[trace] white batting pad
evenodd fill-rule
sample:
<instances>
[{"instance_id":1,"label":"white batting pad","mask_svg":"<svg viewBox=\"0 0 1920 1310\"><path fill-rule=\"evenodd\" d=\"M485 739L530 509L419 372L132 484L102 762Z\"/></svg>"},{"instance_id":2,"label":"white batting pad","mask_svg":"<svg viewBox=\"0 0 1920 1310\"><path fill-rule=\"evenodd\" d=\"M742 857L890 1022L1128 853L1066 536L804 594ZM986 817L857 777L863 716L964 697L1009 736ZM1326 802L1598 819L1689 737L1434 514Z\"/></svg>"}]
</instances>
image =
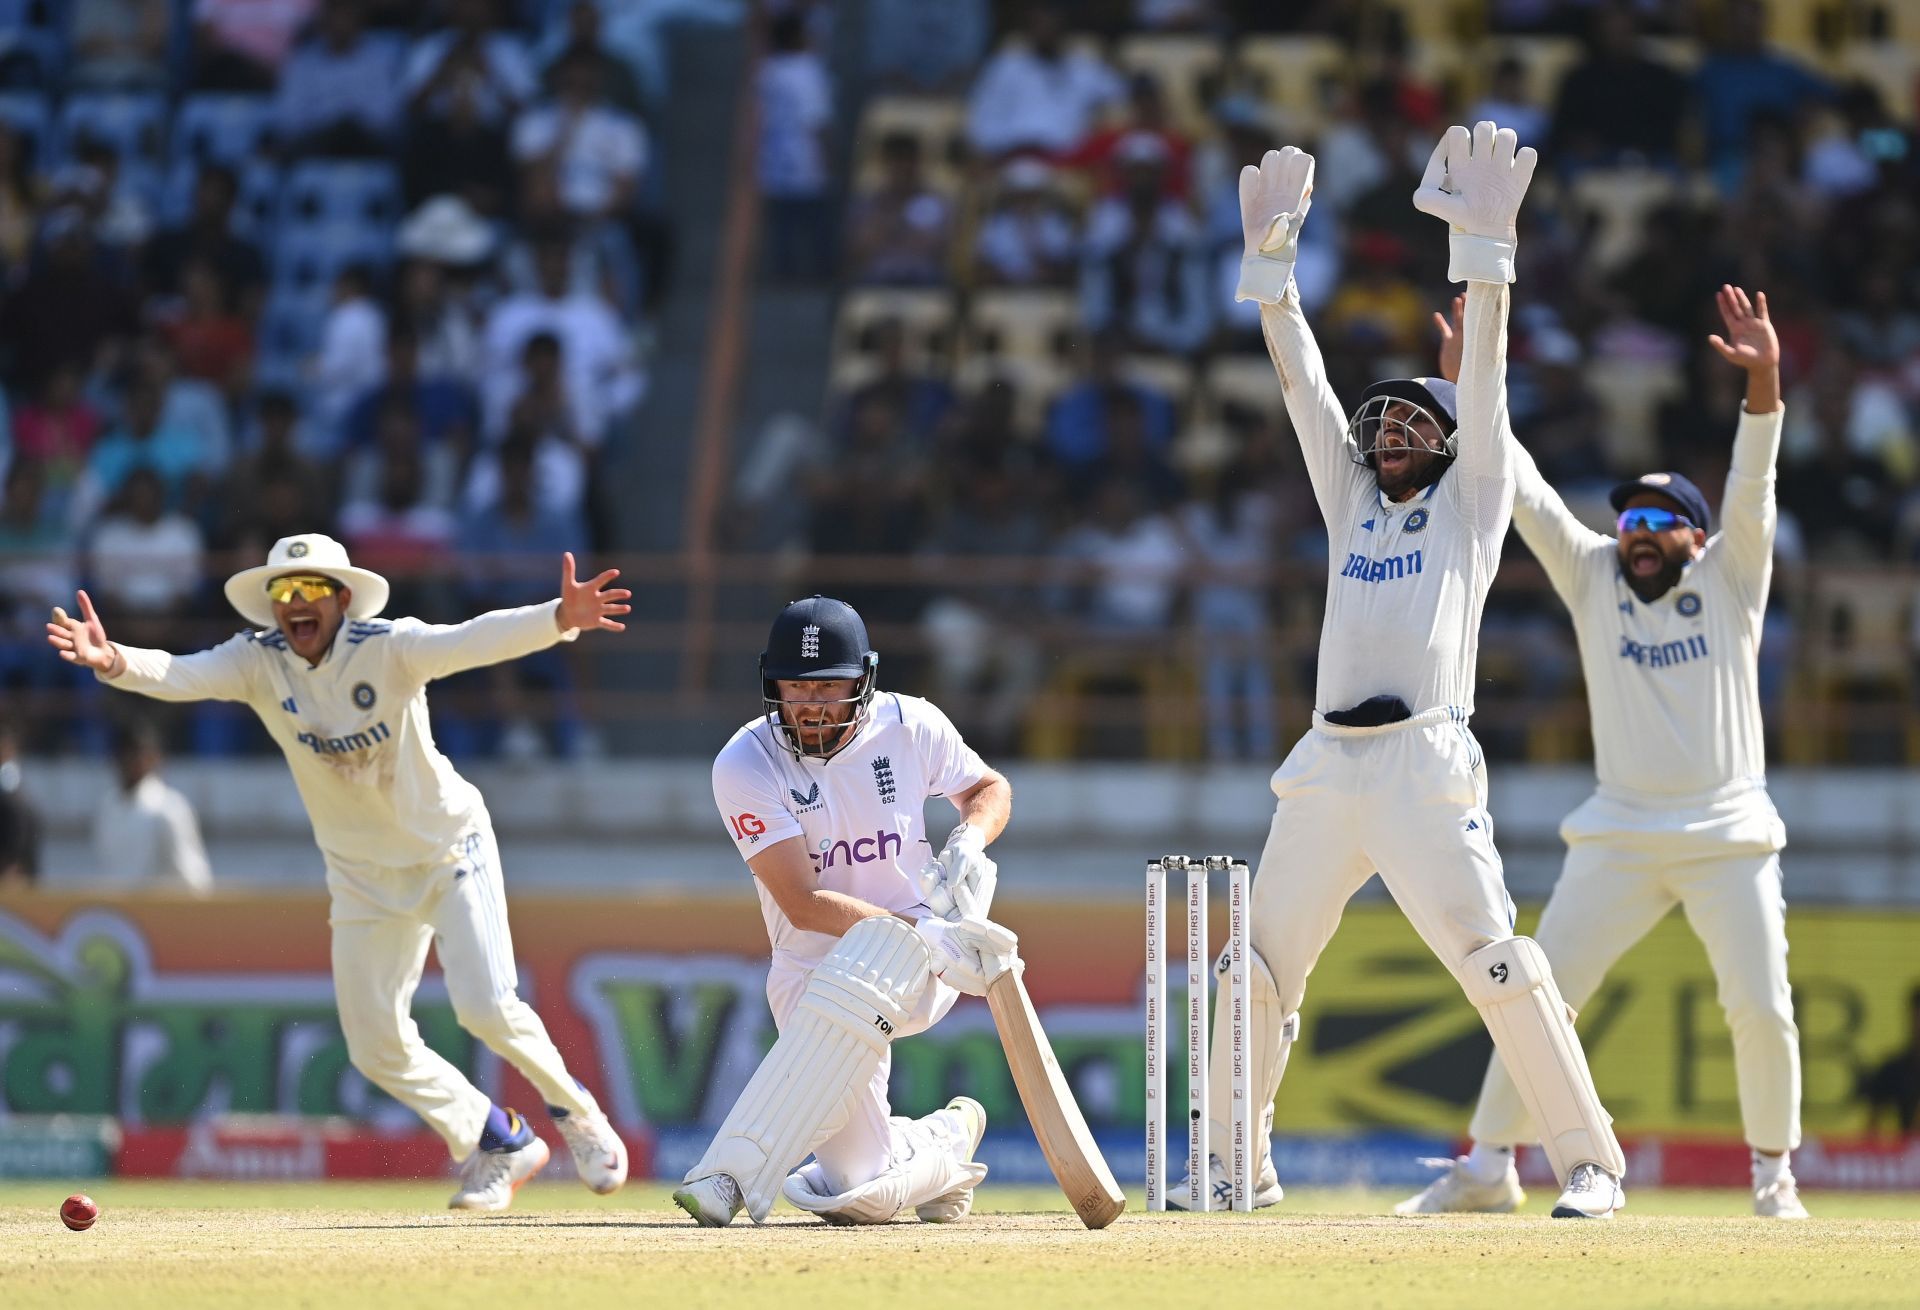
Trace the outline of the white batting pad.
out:
<instances>
[{"instance_id":1,"label":"white batting pad","mask_svg":"<svg viewBox=\"0 0 1920 1310\"><path fill-rule=\"evenodd\" d=\"M902 1210L944 1200L944 1212L955 1220L970 1211L971 1192L987 1175L987 1166L965 1158L971 1143L953 1133L949 1115L944 1110L915 1121L895 1116L890 1122L893 1161L881 1176L833 1194L817 1162L809 1162L786 1177L782 1192L790 1203L838 1225L883 1224L893 1220Z\"/></svg>"},{"instance_id":2,"label":"white batting pad","mask_svg":"<svg viewBox=\"0 0 1920 1310\"><path fill-rule=\"evenodd\" d=\"M1585 1055L1572 1026L1572 1012L1562 998L1545 955L1533 938L1512 937L1472 952L1461 965L1460 976L1466 995L1479 1011L1535 1125L1556 1178L1564 1182L1575 1165L1594 1162L1618 1178L1624 1177L1625 1159L1594 1086Z\"/></svg>"},{"instance_id":3,"label":"white batting pad","mask_svg":"<svg viewBox=\"0 0 1920 1310\"><path fill-rule=\"evenodd\" d=\"M1270 1157L1274 1098L1284 1074L1290 1049L1299 1029L1298 1014L1284 1015L1274 979L1262 957L1249 945L1246 949L1250 1000L1247 1039L1251 1092L1256 1103L1254 1152L1255 1174L1266 1171ZM1217 1005L1214 1017L1216 1029L1210 1052L1209 1111L1216 1154L1224 1152L1230 1143L1232 1104L1230 1041L1226 1040L1230 1018L1225 1004ZM1224 977L1225 954L1214 967Z\"/></svg>"},{"instance_id":4,"label":"white batting pad","mask_svg":"<svg viewBox=\"0 0 1920 1310\"><path fill-rule=\"evenodd\" d=\"M780 1034L737 1101L699 1164L686 1176L688 1181L718 1173L728 1174L740 1185L749 1215L756 1224L764 1221L789 1170L845 1125L854 1093L874 1076L894 1031L908 1016L931 979L928 950L910 924L890 915L861 920L812 972L805 991Z\"/></svg>"}]
</instances>

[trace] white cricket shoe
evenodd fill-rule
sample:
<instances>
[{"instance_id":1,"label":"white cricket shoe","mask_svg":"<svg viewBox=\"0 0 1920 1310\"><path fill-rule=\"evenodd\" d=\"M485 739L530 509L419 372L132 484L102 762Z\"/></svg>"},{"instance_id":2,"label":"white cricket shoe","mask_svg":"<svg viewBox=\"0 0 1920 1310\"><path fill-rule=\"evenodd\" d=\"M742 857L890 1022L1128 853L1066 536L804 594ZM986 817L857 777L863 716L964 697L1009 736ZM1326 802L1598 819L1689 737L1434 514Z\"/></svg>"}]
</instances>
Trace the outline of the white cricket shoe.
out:
<instances>
[{"instance_id":1,"label":"white cricket shoe","mask_svg":"<svg viewBox=\"0 0 1920 1310\"><path fill-rule=\"evenodd\" d=\"M952 1223L965 1217L970 1213L975 1187L968 1185L956 1188L916 1207L916 1214L924 1223ZM958 1113L966 1123L969 1144L962 1159L971 1160L983 1137L987 1126L987 1117L983 1106L973 1098L957 1095L944 1109Z\"/></svg>"},{"instance_id":2,"label":"white cricket shoe","mask_svg":"<svg viewBox=\"0 0 1920 1310\"><path fill-rule=\"evenodd\" d=\"M1565 1188L1551 1211L1551 1217L1566 1219L1607 1219L1626 1204L1621 1181L1595 1163L1582 1163L1572 1168Z\"/></svg>"},{"instance_id":3,"label":"white cricket shoe","mask_svg":"<svg viewBox=\"0 0 1920 1310\"><path fill-rule=\"evenodd\" d=\"M627 1179L628 1161L625 1144L603 1115L554 1115L553 1121L567 1144L581 1181L596 1194L606 1195L618 1191Z\"/></svg>"},{"instance_id":4,"label":"white cricket shoe","mask_svg":"<svg viewBox=\"0 0 1920 1310\"><path fill-rule=\"evenodd\" d=\"M1783 1172L1780 1177L1766 1187L1756 1189L1754 1195L1754 1212L1756 1216L1791 1220L1806 1219L1812 1217L1798 1196L1796 1181L1790 1172Z\"/></svg>"},{"instance_id":5,"label":"white cricket shoe","mask_svg":"<svg viewBox=\"0 0 1920 1310\"><path fill-rule=\"evenodd\" d=\"M1465 1156L1449 1160L1424 1158L1421 1163L1444 1168L1444 1172L1417 1195L1395 1205L1393 1213L1404 1216L1445 1213L1511 1213L1526 1200L1518 1178L1517 1167L1510 1158L1501 1177L1494 1183L1481 1182L1469 1170Z\"/></svg>"},{"instance_id":6,"label":"white cricket shoe","mask_svg":"<svg viewBox=\"0 0 1920 1310\"><path fill-rule=\"evenodd\" d=\"M462 1166L460 1187L449 1200L449 1208L477 1212L498 1212L508 1209L517 1190L550 1162L551 1150L542 1139L534 1135L524 1146L512 1151L477 1150Z\"/></svg>"},{"instance_id":7,"label":"white cricket shoe","mask_svg":"<svg viewBox=\"0 0 1920 1310\"><path fill-rule=\"evenodd\" d=\"M703 1227L726 1227L745 1206L739 1183L730 1175L719 1173L690 1181L672 1194L672 1201Z\"/></svg>"},{"instance_id":8,"label":"white cricket shoe","mask_svg":"<svg viewBox=\"0 0 1920 1310\"><path fill-rule=\"evenodd\" d=\"M1277 1205L1284 1197L1284 1190L1279 1181L1270 1155L1263 1153L1254 1182L1254 1192L1251 1203L1253 1209L1265 1208ZM1220 1155L1210 1154L1211 1207L1215 1210L1231 1210L1233 1187L1230 1171ZM1184 1211L1188 1208L1189 1180L1186 1175L1167 1186L1165 1197L1167 1209Z\"/></svg>"}]
</instances>

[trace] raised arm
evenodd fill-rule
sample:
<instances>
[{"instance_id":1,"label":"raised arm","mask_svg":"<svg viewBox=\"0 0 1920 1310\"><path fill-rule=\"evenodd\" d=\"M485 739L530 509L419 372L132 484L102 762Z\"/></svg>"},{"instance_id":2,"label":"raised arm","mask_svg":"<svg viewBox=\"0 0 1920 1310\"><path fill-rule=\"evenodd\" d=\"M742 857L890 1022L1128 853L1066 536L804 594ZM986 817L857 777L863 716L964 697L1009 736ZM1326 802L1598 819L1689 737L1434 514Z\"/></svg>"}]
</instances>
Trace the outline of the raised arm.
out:
<instances>
[{"instance_id":1,"label":"raised arm","mask_svg":"<svg viewBox=\"0 0 1920 1310\"><path fill-rule=\"evenodd\" d=\"M1611 551L1612 539L1585 526L1570 511L1563 500L1540 473L1529 452L1516 439L1508 450L1514 483L1513 524L1530 551L1540 561L1556 591L1571 605L1583 577L1582 562L1592 554ZM1438 364L1441 377L1457 384L1460 380L1466 293L1453 297L1450 319L1437 311L1433 316L1441 339Z\"/></svg>"},{"instance_id":2,"label":"raised arm","mask_svg":"<svg viewBox=\"0 0 1920 1310\"><path fill-rule=\"evenodd\" d=\"M1721 513L1724 546L1738 566L1738 575L1759 590L1771 567L1773 543L1777 525L1776 462L1784 413L1779 372L1780 345L1770 322L1765 294L1759 292L1751 301L1743 289L1726 284L1715 296L1727 336L1709 335L1708 342L1725 360L1747 372L1746 400L1736 434Z\"/></svg>"},{"instance_id":3,"label":"raised arm","mask_svg":"<svg viewBox=\"0 0 1920 1310\"><path fill-rule=\"evenodd\" d=\"M582 631L598 630L623 631L625 626L613 616L629 613L630 590L609 587L619 572L612 568L584 582L576 580L574 556L569 551L563 555L561 590L556 600L519 608L493 611L454 625L411 624L396 627L391 638L404 665L423 682L446 677L465 670L521 658L562 641L574 641Z\"/></svg>"},{"instance_id":4,"label":"raised arm","mask_svg":"<svg viewBox=\"0 0 1920 1310\"><path fill-rule=\"evenodd\" d=\"M1282 387L1283 397L1299 441L1318 502L1328 522L1367 475L1347 434L1346 417L1327 379L1324 363L1307 323L1292 278L1299 234L1311 201L1314 158L1291 146L1267 152L1258 166L1249 165L1241 171L1239 192L1245 245L1235 300L1260 302L1263 335Z\"/></svg>"},{"instance_id":5,"label":"raised arm","mask_svg":"<svg viewBox=\"0 0 1920 1310\"><path fill-rule=\"evenodd\" d=\"M110 640L87 592L77 593L78 616L71 616L56 606L46 629L49 643L64 661L94 670L97 677L116 688L167 701L246 700L248 695L244 649L250 638L242 633L209 650L179 657L164 651L119 645Z\"/></svg>"}]
</instances>

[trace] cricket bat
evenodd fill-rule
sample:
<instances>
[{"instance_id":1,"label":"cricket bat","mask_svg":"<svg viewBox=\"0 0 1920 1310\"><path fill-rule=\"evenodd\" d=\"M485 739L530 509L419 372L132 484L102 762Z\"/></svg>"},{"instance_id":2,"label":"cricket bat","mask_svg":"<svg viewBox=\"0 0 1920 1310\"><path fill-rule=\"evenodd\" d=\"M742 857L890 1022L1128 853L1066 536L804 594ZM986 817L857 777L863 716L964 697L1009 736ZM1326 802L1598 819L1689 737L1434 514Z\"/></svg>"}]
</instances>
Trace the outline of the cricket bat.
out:
<instances>
[{"instance_id":1,"label":"cricket bat","mask_svg":"<svg viewBox=\"0 0 1920 1310\"><path fill-rule=\"evenodd\" d=\"M1126 1199L1095 1142L1040 1023L1017 966L1006 970L988 984L986 996L1016 1088L1039 1144L1063 1192L1088 1229L1101 1229L1113 1221L1125 1209Z\"/></svg>"}]
</instances>

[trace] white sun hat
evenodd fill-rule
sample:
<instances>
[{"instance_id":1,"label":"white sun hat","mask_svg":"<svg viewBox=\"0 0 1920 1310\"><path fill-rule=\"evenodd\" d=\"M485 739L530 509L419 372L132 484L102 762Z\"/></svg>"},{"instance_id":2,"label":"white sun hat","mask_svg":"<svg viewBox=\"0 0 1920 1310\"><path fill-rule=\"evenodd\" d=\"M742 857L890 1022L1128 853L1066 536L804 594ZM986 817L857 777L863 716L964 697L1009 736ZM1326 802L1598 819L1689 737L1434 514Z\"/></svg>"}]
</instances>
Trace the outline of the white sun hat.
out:
<instances>
[{"instance_id":1,"label":"white sun hat","mask_svg":"<svg viewBox=\"0 0 1920 1310\"><path fill-rule=\"evenodd\" d=\"M350 565L344 545L324 534L312 533L281 538L272 547L265 565L242 570L226 580L225 595L234 608L249 622L264 628L277 627L266 586L271 579L290 574L315 574L338 580L352 591L346 615L353 620L376 617L386 606L390 590L388 581L377 573Z\"/></svg>"}]
</instances>

